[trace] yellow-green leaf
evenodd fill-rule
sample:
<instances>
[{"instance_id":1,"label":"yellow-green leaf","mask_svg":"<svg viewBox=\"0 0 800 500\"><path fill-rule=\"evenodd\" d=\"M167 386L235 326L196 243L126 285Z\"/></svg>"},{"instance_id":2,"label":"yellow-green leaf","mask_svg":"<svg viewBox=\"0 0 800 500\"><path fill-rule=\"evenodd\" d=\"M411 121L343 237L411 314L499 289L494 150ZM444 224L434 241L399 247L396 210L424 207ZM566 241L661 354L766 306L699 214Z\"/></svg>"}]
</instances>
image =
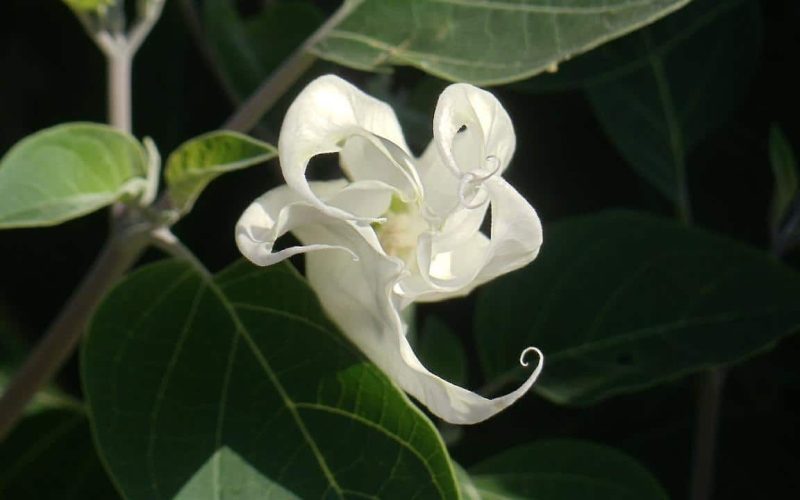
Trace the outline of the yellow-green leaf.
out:
<instances>
[{"instance_id":1,"label":"yellow-green leaf","mask_svg":"<svg viewBox=\"0 0 800 500\"><path fill-rule=\"evenodd\" d=\"M273 146L235 132L221 131L210 133L193 139L178 147L168 158L165 173L166 180L172 202L182 212L188 212L205 187L217 177L225 173L245 168L265 162L276 156L277 152Z\"/></svg>"}]
</instances>

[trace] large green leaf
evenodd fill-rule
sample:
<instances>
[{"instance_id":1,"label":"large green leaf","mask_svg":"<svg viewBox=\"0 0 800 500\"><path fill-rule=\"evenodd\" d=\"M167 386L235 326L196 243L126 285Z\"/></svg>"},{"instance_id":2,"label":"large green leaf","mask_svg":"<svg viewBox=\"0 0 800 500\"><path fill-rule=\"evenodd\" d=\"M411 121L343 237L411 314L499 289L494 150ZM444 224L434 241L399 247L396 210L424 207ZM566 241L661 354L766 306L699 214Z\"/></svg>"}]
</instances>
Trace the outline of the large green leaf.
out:
<instances>
[{"instance_id":1,"label":"large green leaf","mask_svg":"<svg viewBox=\"0 0 800 500\"><path fill-rule=\"evenodd\" d=\"M570 0L555 2L548 0L402 0L390 2L383 0L363 0L350 15L313 48L319 56L338 63L364 70L378 70L389 65L412 65L442 78L484 85L505 83L526 78L553 68L563 61L647 24L685 5L689 0L608 0L601 2L589 0Z\"/></svg>"},{"instance_id":2,"label":"large green leaf","mask_svg":"<svg viewBox=\"0 0 800 500\"><path fill-rule=\"evenodd\" d=\"M0 161L0 229L54 225L81 216L117 201L127 195L135 195L144 190L147 160L144 149L133 137L107 126L83 123L56 126L37 133L19 142Z\"/></svg>"},{"instance_id":3,"label":"large green leaf","mask_svg":"<svg viewBox=\"0 0 800 500\"><path fill-rule=\"evenodd\" d=\"M243 19L238 12L234 0L203 0L203 21L209 41L228 85L235 96L241 99L251 94L257 87L323 20L323 16L316 6L307 1L279 2L270 2L258 13Z\"/></svg>"},{"instance_id":4,"label":"large green leaf","mask_svg":"<svg viewBox=\"0 0 800 500\"><path fill-rule=\"evenodd\" d=\"M65 408L50 408L25 417L0 445L0 497L6 499L66 500L101 499L113 499L119 497L106 474L93 446L89 425L85 413L78 407Z\"/></svg>"},{"instance_id":5,"label":"large green leaf","mask_svg":"<svg viewBox=\"0 0 800 500\"><path fill-rule=\"evenodd\" d=\"M217 131L195 138L179 146L168 159L165 171L165 177L173 204L183 212L188 212L205 187L217 177L225 173L249 167L269 160L275 157L278 151L272 146L239 133L227 131Z\"/></svg>"},{"instance_id":6,"label":"large green leaf","mask_svg":"<svg viewBox=\"0 0 800 500\"><path fill-rule=\"evenodd\" d=\"M746 93L757 62L760 49L761 20L758 2L754 0L695 0L691 5L677 13L616 43L600 49L586 57L596 61L603 58L607 71L589 80L587 90L590 101L603 127L631 166L670 199L687 203L687 155L709 130L725 121Z\"/></svg>"},{"instance_id":7,"label":"large green leaf","mask_svg":"<svg viewBox=\"0 0 800 500\"><path fill-rule=\"evenodd\" d=\"M457 498L454 473L445 449L433 426L386 378L354 349L325 317L315 296L302 278L288 266L279 265L264 269L240 262L210 280L180 262L154 264L134 274L113 291L97 313L83 350L82 373L98 446L125 497L132 499L203 498L340 498L347 497L414 498Z\"/></svg>"},{"instance_id":8,"label":"large green leaf","mask_svg":"<svg viewBox=\"0 0 800 500\"><path fill-rule=\"evenodd\" d=\"M536 388L542 395L558 403L587 404L616 394L643 388L696 370L738 360L770 347L780 338L800 329L800 275L770 256L723 237L688 228L671 221L632 212L609 212L598 215L576 218L546 227L542 253L530 266L490 284L479 296L476 321L477 336L485 372L495 381L522 379L523 371L513 368L522 346L538 345L545 354L545 367Z\"/></svg>"},{"instance_id":9,"label":"large green leaf","mask_svg":"<svg viewBox=\"0 0 800 500\"><path fill-rule=\"evenodd\" d=\"M484 500L528 499L543 500L570 500L581 499L604 500L666 500L668 496L655 478L648 471L632 458L612 448L587 442L563 439L542 441L508 450L471 468L472 480Z\"/></svg>"}]
</instances>

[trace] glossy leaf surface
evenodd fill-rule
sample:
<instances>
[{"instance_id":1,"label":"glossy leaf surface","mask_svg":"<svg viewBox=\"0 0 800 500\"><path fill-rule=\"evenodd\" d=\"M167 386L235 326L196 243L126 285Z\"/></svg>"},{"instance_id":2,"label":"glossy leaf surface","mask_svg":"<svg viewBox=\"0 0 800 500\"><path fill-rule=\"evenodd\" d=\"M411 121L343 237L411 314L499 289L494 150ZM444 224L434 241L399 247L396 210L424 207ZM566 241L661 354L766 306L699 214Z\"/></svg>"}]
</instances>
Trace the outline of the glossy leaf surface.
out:
<instances>
[{"instance_id":1,"label":"glossy leaf surface","mask_svg":"<svg viewBox=\"0 0 800 500\"><path fill-rule=\"evenodd\" d=\"M488 285L479 296L476 322L479 350L487 376L492 380L518 380L524 373L516 368L508 372L522 346L535 345L545 353L545 369L533 390L558 403L588 404L619 393L634 391L701 369L739 360L774 346L777 340L800 329L800 275L774 258L732 240L682 226L676 222L634 212L615 211L571 219L545 227L546 242L539 257L530 266Z\"/></svg>"},{"instance_id":2,"label":"glossy leaf surface","mask_svg":"<svg viewBox=\"0 0 800 500\"><path fill-rule=\"evenodd\" d=\"M134 274L113 292L97 314L84 349L82 371L99 449L126 497L133 499L242 497L327 498L374 496L384 498L457 498L454 472L442 443L431 423L394 386L350 345L324 316L319 303L303 279L287 265L259 269L243 262L232 266L210 281L182 263L168 262L150 266Z\"/></svg>"}]
</instances>

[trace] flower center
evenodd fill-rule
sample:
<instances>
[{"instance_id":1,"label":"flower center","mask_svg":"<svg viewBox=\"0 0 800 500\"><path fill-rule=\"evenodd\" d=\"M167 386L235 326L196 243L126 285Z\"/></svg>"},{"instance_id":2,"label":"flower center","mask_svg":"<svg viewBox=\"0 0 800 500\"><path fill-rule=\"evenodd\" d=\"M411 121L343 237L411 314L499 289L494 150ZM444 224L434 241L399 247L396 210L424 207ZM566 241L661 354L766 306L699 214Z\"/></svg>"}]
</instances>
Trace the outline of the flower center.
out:
<instances>
[{"instance_id":1,"label":"flower center","mask_svg":"<svg viewBox=\"0 0 800 500\"><path fill-rule=\"evenodd\" d=\"M424 231L428 230L428 224L421 215L416 205L403 202L398 197L393 197L389 210L384 216L386 219L385 223L372 225L385 252L389 255L402 259L406 264L411 265L416 261L416 251L418 238Z\"/></svg>"}]
</instances>

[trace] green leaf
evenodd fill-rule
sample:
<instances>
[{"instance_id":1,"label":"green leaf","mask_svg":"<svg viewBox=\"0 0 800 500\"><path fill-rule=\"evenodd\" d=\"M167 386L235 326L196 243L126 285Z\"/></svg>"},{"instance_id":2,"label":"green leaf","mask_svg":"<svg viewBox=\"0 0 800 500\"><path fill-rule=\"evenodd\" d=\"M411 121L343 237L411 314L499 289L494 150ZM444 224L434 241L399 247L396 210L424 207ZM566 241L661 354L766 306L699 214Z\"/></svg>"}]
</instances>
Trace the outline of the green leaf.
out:
<instances>
[{"instance_id":1,"label":"green leaf","mask_svg":"<svg viewBox=\"0 0 800 500\"><path fill-rule=\"evenodd\" d=\"M310 2L296 1L286 3L280 2L271 2L257 14L245 19L240 16L231 0L204 0L203 5L203 21L209 41L232 93L240 99L249 96L266 77L296 48L309 36L324 19L320 10Z\"/></svg>"},{"instance_id":2,"label":"green leaf","mask_svg":"<svg viewBox=\"0 0 800 500\"><path fill-rule=\"evenodd\" d=\"M489 1L479 0L406 0L391 2L380 0L363 0L346 19L337 26L312 50L321 57L358 69L376 71L391 65L411 65L447 80L465 81L480 85L499 84L523 79L553 68L561 62L647 24L685 5L689 0L609 0L602 2L570 1L554 3L548 0Z\"/></svg>"},{"instance_id":3,"label":"green leaf","mask_svg":"<svg viewBox=\"0 0 800 500\"><path fill-rule=\"evenodd\" d=\"M778 229L794 199L798 194L798 168L796 158L789 142L782 131L777 125L773 124L770 131L769 142L770 163L774 177L774 190L770 218L771 227L774 233Z\"/></svg>"},{"instance_id":4,"label":"green leaf","mask_svg":"<svg viewBox=\"0 0 800 500\"><path fill-rule=\"evenodd\" d=\"M467 471L462 468L461 466L454 462L453 465L455 470L459 492L462 500L481 500L482 498L478 490L472 480Z\"/></svg>"},{"instance_id":5,"label":"green leaf","mask_svg":"<svg viewBox=\"0 0 800 500\"><path fill-rule=\"evenodd\" d=\"M542 253L529 267L489 284L478 297L476 320L477 339L486 375L494 381L522 379L525 373L514 365L523 346L538 346L545 354L545 367L534 389L556 403L589 404L619 393L635 391L698 370L742 359L771 347L782 337L800 329L800 275L774 258L732 240L683 226L675 222L635 212L616 211L575 218L546 227Z\"/></svg>"},{"instance_id":6,"label":"green leaf","mask_svg":"<svg viewBox=\"0 0 800 500\"><path fill-rule=\"evenodd\" d=\"M423 326L417 348L417 355L426 367L435 374L459 386L465 385L467 377L467 370L466 355L462 342L445 323L435 317L428 317Z\"/></svg>"},{"instance_id":7,"label":"green leaf","mask_svg":"<svg viewBox=\"0 0 800 500\"><path fill-rule=\"evenodd\" d=\"M587 94L601 124L630 165L643 177L671 200L688 204L687 183L687 154L712 129L725 121L747 92L760 52L761 18L758 2L754 0L695 0L685 9L616 43L603 48L587 57L605 59L609 70L588 82Z\"/></svg>"},{"instance_id":8,"label":"green leaf","mask_svg":"<svg viewBox=\"0 0 800 500\"><path fill-rule=\"evenodd\" d=\"M194 500L225 497L253 498L276 497L305 498L373 496L383 498L457 498L454 473L446 451L432 424L334 328L305 281L290 266L278 265L264 269L240 262L208 280L181 262L155 263L132 275L111 293L96 315L82 353L82 374L98 446L123 494L130 499L186 498Z\"/></svg>"},{"instance_id":9,"label":"green leaf","mask_svg":"<svg viewBox=\"0 0 800 500\"><path fill-rule=\"evenodd\" d=\"M74 408L51 408L25 417L0 445L0 497L11 499L64 500L69 499L113 499L119 497L107 476L93 446L88 420L82 410Z\"/></svg>"},{"instance_id":10,"label":"green leaf","mask_svg":"<svg viewBox=\"0 0 800 500\"><path fill-rule=\"evenodd\" d=\"M217 177L225 173L249 167L269 160L275 157L277 152L273 146L251 138L245 135L228 131L219 131L200 136L188 141L177 148L168 159L165 171L165 177L172 202L182 212L188 212L205 187Z\"/></svg>"},{"instance_id":11,"label":"green leaf","mask_svg":"<svg viewBox=\"0 0 800 500\"><path fill-rule=\"evenodd\" d=\"M39 132L20 141L0 161L0 229L54 225L89 213L128 196L139 194L146 185L147 159L143 147L131 136L106 126L85 123L61 125Z\"/></svg>"},{"instance_id":12,"label":"green leaf","mask_svg":"<svg viewBox=\"0 0 800 500\"><path fill-rule=\"evenodd\" d=\"M506 451L485 461L470 469L473 481L484 500L528 499L545 500L569 500L580 499L605 500L667 500L668 496L653 475L631 457L612 448L584 441L559 439L540 441Z\"/></svg>"}]
</instances>

